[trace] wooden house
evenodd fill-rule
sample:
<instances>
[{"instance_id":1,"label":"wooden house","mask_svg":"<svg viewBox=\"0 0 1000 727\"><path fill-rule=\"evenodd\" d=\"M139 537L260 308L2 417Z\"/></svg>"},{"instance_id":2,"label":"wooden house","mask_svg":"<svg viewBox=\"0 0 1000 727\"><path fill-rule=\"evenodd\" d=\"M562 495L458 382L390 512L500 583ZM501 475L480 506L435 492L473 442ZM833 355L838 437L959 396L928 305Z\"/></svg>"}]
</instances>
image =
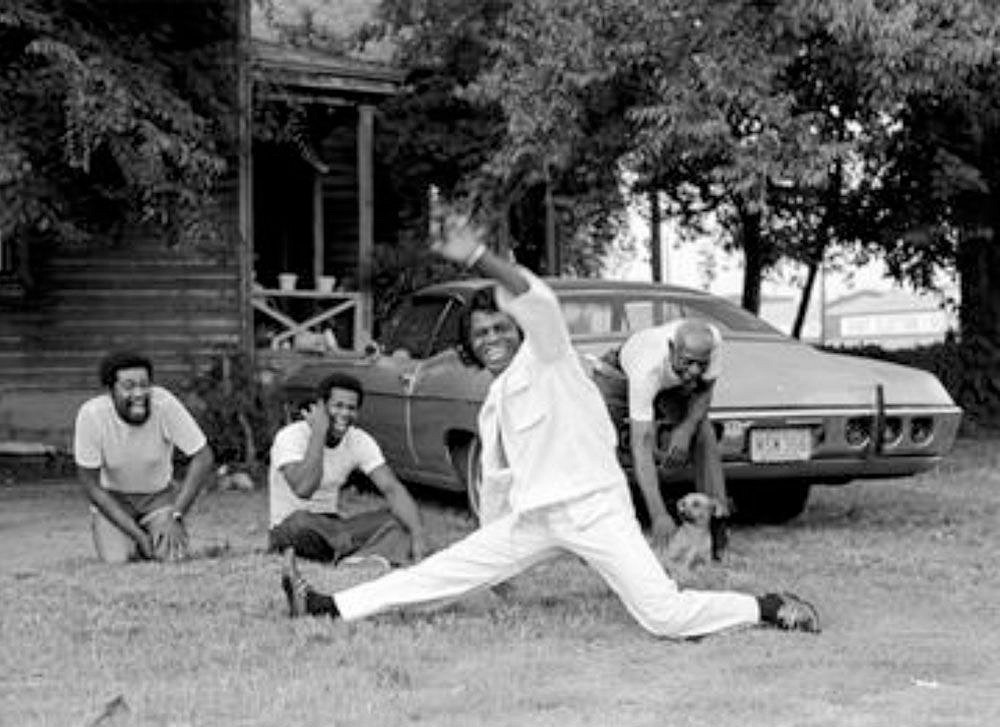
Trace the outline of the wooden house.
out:
<instances>
[{"instance_id":1,"label":"wooden house","mask_svg":"<svg viewBox=\"0 0 1000 727\"><path fill-rule=\"evenodd\" d=\"M20 277L0 268L0 453L71 447L74 414L82 401L100 391L96 365L108 351L125 348L145 352L153 359L156 381L174 385L209 365L222 351L253 351L257 344L292 343L295 325L336 306L340 312L326 319L341 346L359 345L372 322L369 289L373 245L380 230L374 180L373 144L375 109L380 100L395 92L402 77L390 67L253 41L242 75L242 129L249 132L252 109L259 104L298 103L306 112L301 144L243 143L238 178L218 195L218 212L224 221L222 239L170 247L156 230L134 228L85 247L60 246L32 251L30 295ZM281 291L278 273L298 274L295 291ZM0 264L14 258L10 241L0 241ZM337 276L339 282L328 292L321 291L321 276Z\"/></svg>"}]
</instances>

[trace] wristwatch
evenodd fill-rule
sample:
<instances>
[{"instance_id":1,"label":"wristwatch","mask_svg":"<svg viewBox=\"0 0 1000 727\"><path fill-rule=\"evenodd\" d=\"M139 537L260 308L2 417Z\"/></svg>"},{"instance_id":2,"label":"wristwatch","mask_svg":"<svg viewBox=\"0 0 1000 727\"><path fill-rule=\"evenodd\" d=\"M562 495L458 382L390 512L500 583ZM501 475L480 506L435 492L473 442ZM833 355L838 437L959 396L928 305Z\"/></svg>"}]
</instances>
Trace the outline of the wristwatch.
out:
<instances>
[{"instance_id":1,"label":"wristwatch","mask_svg":"<svg viewBox=\"0 0 1000 727\"><path fill-rule=\"evenodd\" d=\"M178 522L183 521L184 513L179 510L174 510L171 514L172 520Z\"/></svg>"}]
</instances>

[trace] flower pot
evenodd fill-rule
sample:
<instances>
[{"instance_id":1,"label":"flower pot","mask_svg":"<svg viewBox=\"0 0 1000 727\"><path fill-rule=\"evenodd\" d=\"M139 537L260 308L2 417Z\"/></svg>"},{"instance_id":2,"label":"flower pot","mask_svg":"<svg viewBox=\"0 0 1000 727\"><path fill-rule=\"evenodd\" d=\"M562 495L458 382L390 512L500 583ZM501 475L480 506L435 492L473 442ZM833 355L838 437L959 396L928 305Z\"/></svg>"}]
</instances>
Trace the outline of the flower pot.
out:
<instances>
[{"instance_id":1,"label":"flower pot","mask_svg":"<svg viewBox=\"0 0 1000 727\"><path fill-rule=\"evenodd\" d=\"M317 291L324 293L332 293L336 285L337 278L335 276L327 275L320 275L316 282Z\"/></svg>"},{"instance_id":2,"label":"flower pot","mask_svg":"<svg viewBox=\"0 0 1000 727\"><path fill-rule=\"evenodd\" d=\"M297 283L298 275L294 273L279 273L278 276L279 289L283 291L288 291L295 290Z\"/></svg>"}]
</instances>

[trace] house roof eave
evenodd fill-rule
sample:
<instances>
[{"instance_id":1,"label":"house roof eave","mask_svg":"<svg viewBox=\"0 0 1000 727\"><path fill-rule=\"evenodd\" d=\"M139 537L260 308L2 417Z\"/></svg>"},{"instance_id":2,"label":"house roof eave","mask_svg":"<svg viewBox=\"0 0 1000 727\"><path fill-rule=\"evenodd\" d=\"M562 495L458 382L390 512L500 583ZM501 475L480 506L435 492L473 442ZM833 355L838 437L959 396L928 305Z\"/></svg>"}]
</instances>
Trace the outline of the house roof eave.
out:
<instances>
[{"instance_id":1,"label":"house roof eave","mask_svg":"<svg viewBox=\"0 0 1000 727\"><path fill-rule=\"evenodd\" d=\"M251 72L255 80L324 94L333 93L356 93L380 95L391 95L397 92L405 77L405 72L401 69L385 64L354 58L330 55L316 50L292 47L254 38L251 53Z\"/></svg>"}]
</instances>

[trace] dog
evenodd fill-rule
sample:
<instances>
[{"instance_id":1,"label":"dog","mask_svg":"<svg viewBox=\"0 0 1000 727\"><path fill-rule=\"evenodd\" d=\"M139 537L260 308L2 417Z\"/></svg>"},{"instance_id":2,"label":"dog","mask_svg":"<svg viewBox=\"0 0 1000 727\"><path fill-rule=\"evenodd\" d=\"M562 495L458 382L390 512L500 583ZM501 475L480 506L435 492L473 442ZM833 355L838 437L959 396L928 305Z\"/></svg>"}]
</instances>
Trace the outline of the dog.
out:
<instances>
[{"instance_id":1,"label":"dog","mask_svg":"<svg viewBox=\"0 0 1000 727\"><path fill-rule=\"evenodd\" d=\"M681 523L668 542L664 557L667 562L669 570L680 578L686 577L694 570L709 563L713 558L713 542L711 528L713 518L721 517L723 513L722 505L713 498L703 493L689 493L677 502L677 511Z\"/></svg>"}]
</instances>

